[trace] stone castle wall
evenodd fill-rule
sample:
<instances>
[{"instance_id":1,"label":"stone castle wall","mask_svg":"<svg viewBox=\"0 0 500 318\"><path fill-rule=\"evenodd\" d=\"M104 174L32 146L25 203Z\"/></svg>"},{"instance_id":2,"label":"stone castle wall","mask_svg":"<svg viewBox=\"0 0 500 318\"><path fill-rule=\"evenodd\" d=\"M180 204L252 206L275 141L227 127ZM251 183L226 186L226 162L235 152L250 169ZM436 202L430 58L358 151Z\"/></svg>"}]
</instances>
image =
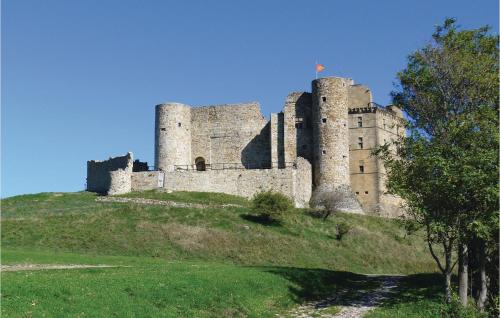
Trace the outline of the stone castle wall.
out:
<instances>
[{"instance_id":1,"label":"stone castle wall","mask_svg":"<svg viewBox=\"0 0 500 318\"><path fill-rule=\"evenodd\" d=\"M241 164L246 168L271 167L271 154L270 137L268 120L261 114L259 103L242 104L222 105L191 108L191 164L195 163L196 158L203 158L207 164L236 163Z\"/></svg>"},{"instance_id":2,"label":"stone castle wall","mask_svg":"<svg viewBox=\"0 0 500 318\"><path fill-rule=\"evenodd\" d=\"M311 195L312 187L312 177L311 166L308 161L302 158L297 159L296 167L289 167L281 169L238 169L197 171L189 170L181 170L165 172L165 183L164 187L166 190L177 191L219 192L251 198L258 192L269 190L277 191L286 195L293 199L297 207L303 207L307 206Z\"/></svg>"},{"instance_id":3,"label":"stone castle wall","mask_svg":"<svg viewBox=\"0 0 500 318\"><path fill-rule=\"evenodd\" d=\"M127 155L118 157L110 158L108 160L100 161L92 160L87 162L87 191L90 191L110 195L126 193L131 191L131 177L133 164L132 153L129 152Z\"/></svg>"},{"instance_id":4,"label":"stone castle wall","mask_svg":"<svg viewBox=\"0 0 500 318\"><path fill-rule=\"evenodd\" d=\"M312 104L311 93L301 92L293 92L287 96L283 112L284 114L283 127L284 145L283 149L286 162L293 162L298 157L302 157L307 159L312 163L313 155L312 108Z\"/></svg>"},{"instance_id":5,"label":"stone castle wall","mask_svg":"<svg viewBox=\"0 0 500 318\"><path fill-rule=\"evenodd\" d=\"M164 173L160 171L142 171L140 172L133 172L131 175L131 191L141 191L157 189L163 187Z\"/></svg>"}]
</instances>

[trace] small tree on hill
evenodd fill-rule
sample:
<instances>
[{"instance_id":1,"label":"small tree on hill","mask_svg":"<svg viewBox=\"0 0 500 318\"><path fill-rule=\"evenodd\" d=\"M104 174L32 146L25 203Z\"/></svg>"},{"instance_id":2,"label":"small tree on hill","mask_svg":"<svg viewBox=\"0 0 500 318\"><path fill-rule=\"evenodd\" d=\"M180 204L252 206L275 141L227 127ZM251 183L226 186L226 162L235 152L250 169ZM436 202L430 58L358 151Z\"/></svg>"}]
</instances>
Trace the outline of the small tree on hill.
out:
<instances>
[{"instance_id":1,"label":"small tree on hill","mask_svg":"<svg viewBox=\"0 0 500 318\"><path fill-rule=\"evenodd\" d=\"M320 209L323 220L326 220L329 216L334 214L341 208L341 204L343 199L343 193L337 191L329 191L319 192L314 194L310 201L311 205Z\"/></svg>"}]
</instances>

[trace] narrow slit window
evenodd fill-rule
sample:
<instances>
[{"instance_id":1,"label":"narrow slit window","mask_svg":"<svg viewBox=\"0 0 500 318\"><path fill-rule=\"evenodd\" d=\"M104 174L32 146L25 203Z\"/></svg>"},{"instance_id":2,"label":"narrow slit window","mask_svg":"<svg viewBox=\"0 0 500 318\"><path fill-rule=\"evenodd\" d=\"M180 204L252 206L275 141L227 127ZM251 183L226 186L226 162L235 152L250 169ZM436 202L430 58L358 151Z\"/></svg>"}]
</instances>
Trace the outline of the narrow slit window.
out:
<instances>
[{"instance_id":1,"label":"narrow slit window","mask_svg":"<svg viewBox=\"0 0 500 318\"><path fill-rule=\"evenodd\" d=\"M386 129L386 122L384 118L383 121L383 129Z\"/></svg>"},{"instance_id":2,"label":"narrow slit window","mask_svg":"<svg viewBox=\"0 0 500 318\"><path fill-rule=\"evenodd\" d=\"M357 123L358 127L363 127L363 119L362 117L358 117L357 119Z\"/></svg>"},{"instance_id":3,"label":"narrow slit window","mask_svg":"<svg viewBox=\"0 0 500 318\"><path fill-rule=\"evenodd\" d=\"M166 128L160 128L161 131L166 131Z\"/></svg>"},{"instance_id":4,"label":"narrow slit window","mask_svg":"<svg viewBox=\"0 0 500 318\"><path fill-rule=\"evenodd\" d=\"M363 149L363 139L362 137L358 137L358 143L359 149Z\"/></svg>"},{"instance_id":5,"label":"narrow slit window","mask_svg":"<svg viewBox=\"0 0 500 318\"><path fill-rule=\"evenodd\" d=\"M323 103L324 102L326 102L326 97L324 95L322 98Z\"/></svg>"},{"instance_id":6,"label":"narrow slit window","mask_svg":"<svg viewBox=\"0 0 500 318\"><path fill-rule=\"evenodd\" d=\"M182 125L179 121L178 126L179 127L183 126Z\"/></svg>"},{"instance_id":7,"label":"narrow slit window","mask_svg":"<svg viewBox=\"0 0 500 318\"><path fill-rule=\"evenodd\" d=\"M322 150L322 154L326 154L326 150Z\"/></svg>"}]
</instances>

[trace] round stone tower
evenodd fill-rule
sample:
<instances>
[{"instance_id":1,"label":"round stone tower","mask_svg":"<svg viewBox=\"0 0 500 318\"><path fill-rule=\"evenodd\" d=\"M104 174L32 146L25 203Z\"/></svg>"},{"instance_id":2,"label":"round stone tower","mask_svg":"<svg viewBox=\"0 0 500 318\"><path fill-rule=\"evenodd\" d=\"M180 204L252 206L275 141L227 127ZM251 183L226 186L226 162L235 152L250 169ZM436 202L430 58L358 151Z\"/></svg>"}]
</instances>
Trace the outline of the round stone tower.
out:
<instances>
[{"instance_id":1,"label":"round stone tower","mask_svg":"<svg viewBox=\"0 0 500 318\"><path fill-rule=\"evenodd\" d=\"M175 165L183 166L191 165L191 108L186 105L178 103L157 104L155 111L155 169L165 171L173 171Z\"/></svg>"},{"instance_id":2,"label":"round stone tower","mask_svg":"<svg viewBox=\"0 0 500 318\"><path fill-rule=\"evenodd\" d=\"M348 87L354 83L351 79L334 77L330 78L323 78L317 79L312 82L312 101L313 133L314 147L313 162L314 184L315 192L325 192L329 191L342 192L344 198L342 204L341 210L352 212L362 212L359 203L352 193L350 185L349 156L348 99Z\"/></svg>"}]
</instances>

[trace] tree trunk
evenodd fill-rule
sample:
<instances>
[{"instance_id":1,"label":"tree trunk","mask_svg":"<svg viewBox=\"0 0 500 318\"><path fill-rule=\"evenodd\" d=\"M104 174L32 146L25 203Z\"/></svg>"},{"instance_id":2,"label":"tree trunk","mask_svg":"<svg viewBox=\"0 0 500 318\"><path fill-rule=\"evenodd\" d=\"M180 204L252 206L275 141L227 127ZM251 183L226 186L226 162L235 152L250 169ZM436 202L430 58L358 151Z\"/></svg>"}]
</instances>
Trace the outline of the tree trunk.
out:
<instances>
[{"instance_id":1,"label":"tree trunk","mask_svg":"<svg viewBox=\"0 0 500 318\"><path fill-rule=\"evenodd\" d=\"M482 311L484 311L485 305L487 298L487 284L488 286L486 271L486 261L485 244L484 242L480 242L479 247L479 278L480 276L479 296L477 302L477 307Z\"/></svg>"},{"instance_id":2,"label":"tree trunk","mask_svg":"<svg viewBox=\"0 0 500 318\"><path fill-rule=\"evenodd\" d=\"M451 272L447 272L445 275L445 299L448 304L451 302L451 277L452 273Z\"/></svg>"},{"instance_id":3,"label":"tree trunk","mask_svg":"<svg viewBox=\"0 0 500 318\"><path fill-rule=\"evenodd\" d=\"M459 249L458 253L459 261L459 296L460 302L463 306L467 306L468 300L468 262L469 264L468 257L468 252L467 245L463 243L459 243Z\"/></svg>"},{"instance_id":4,"label":"tree trunk","mask_svg":"<svg viewBox=\"0 0 500 318\"><path fill-rule=\"evenodd\" d=\"M452 248L451 243L448 247L444 242L445 254L445 272L444 270L445 278L445 295L446 303L450 303L451 301L451 288L452 262Z\"/></svg>"}]
</instances>

